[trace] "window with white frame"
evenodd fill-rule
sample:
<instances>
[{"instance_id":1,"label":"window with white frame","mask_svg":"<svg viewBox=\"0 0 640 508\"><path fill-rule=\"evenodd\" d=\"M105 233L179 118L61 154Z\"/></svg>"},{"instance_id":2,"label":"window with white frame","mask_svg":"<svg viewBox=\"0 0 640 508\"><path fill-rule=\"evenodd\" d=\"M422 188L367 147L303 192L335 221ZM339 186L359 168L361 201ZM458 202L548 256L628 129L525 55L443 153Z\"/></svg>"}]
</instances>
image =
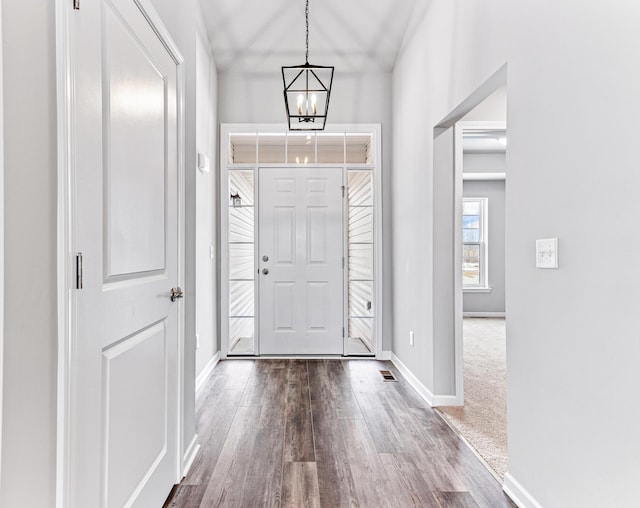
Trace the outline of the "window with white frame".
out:
<instances>
[{"instance_id":1,"label":"window with white frame","mask_svg":"<svg viewBox=\"0 0 640 508\"><path fill-rule=\"evenodd\" d=\"M487 226L488 198L463 198L462 230L463 246L462 266L463 274L463 289L481 289L488 288L488 248L487 243L488 235Z\"/></svg>"}]
</instances>

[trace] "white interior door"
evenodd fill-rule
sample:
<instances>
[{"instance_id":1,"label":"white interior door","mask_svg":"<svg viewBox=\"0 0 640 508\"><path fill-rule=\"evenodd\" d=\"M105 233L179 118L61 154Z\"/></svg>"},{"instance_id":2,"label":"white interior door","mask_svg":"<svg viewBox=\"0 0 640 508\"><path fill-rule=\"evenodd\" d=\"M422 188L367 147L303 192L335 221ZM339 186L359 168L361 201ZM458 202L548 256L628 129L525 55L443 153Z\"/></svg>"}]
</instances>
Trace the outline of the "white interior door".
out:
<instances>
[{"instance_id":1,"label":"white interior door","mask_svg":"<svg viewBox=\"0 0 640 508\"><path fill-rule=\"evenodd\" d=\"M179 302L170 300L170 290L178 284L178 63L166 48L172 46L149 23L154 13L143 13L134 0L102 0L84 3L72 18L74 87L76 94L73 104L75 179L73 221L74 249L83 253L83 288L74 290L75 354L72 359L70 507L161 507L177 478Z\"/></svg>"},{"instance_id":2,"label":"white interior door","mask_svg":"<svg viewBox=\"0 0 640 508\"><path fill-rule=\"evenodd\" d=\"M259 345L261 354L343 354L343 327L343 197L342 168L259 168L259 248L258 252L259 282Z\"/></svg>"}]
</instances>

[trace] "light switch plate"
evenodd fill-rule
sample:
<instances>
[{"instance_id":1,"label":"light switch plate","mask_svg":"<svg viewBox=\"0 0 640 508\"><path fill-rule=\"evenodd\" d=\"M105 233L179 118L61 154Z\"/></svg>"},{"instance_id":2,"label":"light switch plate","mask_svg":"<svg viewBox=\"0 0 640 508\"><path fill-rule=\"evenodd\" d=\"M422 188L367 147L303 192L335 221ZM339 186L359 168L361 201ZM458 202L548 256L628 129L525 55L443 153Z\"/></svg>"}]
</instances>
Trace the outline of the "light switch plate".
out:
<instances>
[{"instance_id":1,"label":"light switch plate","mask_svg":"<svg viewBox=\"0 0 640 508\"><path fill-rule=\"evenodd\" d=\"M558 238L551 238L547 239L540 239L536 240L536 268L547 269L554 269L558 268Z\"/></svg>"}]
</instances>

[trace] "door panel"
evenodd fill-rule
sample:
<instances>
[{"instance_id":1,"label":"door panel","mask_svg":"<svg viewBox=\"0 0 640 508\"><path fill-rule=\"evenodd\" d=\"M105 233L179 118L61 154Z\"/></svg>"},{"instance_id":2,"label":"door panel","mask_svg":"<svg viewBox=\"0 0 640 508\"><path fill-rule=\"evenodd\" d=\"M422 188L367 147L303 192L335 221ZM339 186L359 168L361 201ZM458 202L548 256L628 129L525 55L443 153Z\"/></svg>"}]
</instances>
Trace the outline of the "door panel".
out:
<instances>
[{"instance_id":1,"label":"door panel","mask_svg":"<svg viewBox=\"0 0 640 508\"><path fill-rule=\"evenodd\" d=\"M274 263L278 265L294 265L296 256L296 238L295 207L286 207L278 206L273 209L275 230L274 253L275 251Z\"/></svg>"},{"instance_id":2,"label":"door panel","mask_svg":"<svg viewBox=\"0 0 640 508\"><path fill-rule=\"evenodd\" d=\"M166 401L169 376L166 326L164 320L106 349L103 353L103 385L105 389L103 405L103 427L105 431L106 452L104 463L106 470L105 480L107 505L117 507L129 505L135 498L138 489L143 487L167 452L166 422L168 418ZM121 418L130 414L132 418Z\"/></svg>"},{"instance_id":3,"label":"door panel","mask_svg":"<svg viewBox=\"0 0 640 508\"><path fill-rule=\"evenodd\" d=\"M259 258L260 354L342 354L344 350L343 341L343 220L342 168L261 168L259 176Z\"/></svg>"},{"instance_id":4,"label":"door panel","mask_svg":"<svg viewBox=\"0 0 640 508\"><path fill-rule=\"evenodd\" d=\"M83 253L84 287L74 292L75 355L72 361L72 382L70 502L71 507L161 506L178 477L178 314L179 302L171 302L169 292L178 282L178 65L134 0L106 0L85 3L74 15L74 87L78 92L73 106L75 133L73 155L76 165L74 196L74 250Z\"/></svg>"},{"instance_id":5,"label":"door panel","mask_svg":"<svg viewBox=\"0 0 640 508\"><path fill-rule=\"evenodd\" d=\"M146 49L131 31L131 27L114 11L115 7L105 3L105 18L103 34L105 55L103 63L103 95L104 113L103 117L105 193L107 276L164 269L165 223L156 220L165 213L165 108L166 100L165 73L152 60Z\"/></svg>"}]
</instances>

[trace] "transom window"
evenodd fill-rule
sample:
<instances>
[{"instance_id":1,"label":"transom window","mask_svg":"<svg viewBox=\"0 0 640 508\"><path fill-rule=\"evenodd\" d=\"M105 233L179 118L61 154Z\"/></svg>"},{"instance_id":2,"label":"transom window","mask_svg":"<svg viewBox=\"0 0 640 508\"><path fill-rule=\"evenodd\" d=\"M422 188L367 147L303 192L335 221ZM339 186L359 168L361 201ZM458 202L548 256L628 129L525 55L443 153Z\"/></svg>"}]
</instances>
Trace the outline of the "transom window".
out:
<instances>
[{"instance_id":1,"label":"transom window","mask_svg":"<svg viewBox=\"0 0 640 508\"><path fill-rule=\"evenodd\" d=\"M462 268L463 272L463 288L488 288L487 258L488 254L487 247L487 220L488 198L463 198L462 230L463 246Z\"/></svg>"}]
</instances>

